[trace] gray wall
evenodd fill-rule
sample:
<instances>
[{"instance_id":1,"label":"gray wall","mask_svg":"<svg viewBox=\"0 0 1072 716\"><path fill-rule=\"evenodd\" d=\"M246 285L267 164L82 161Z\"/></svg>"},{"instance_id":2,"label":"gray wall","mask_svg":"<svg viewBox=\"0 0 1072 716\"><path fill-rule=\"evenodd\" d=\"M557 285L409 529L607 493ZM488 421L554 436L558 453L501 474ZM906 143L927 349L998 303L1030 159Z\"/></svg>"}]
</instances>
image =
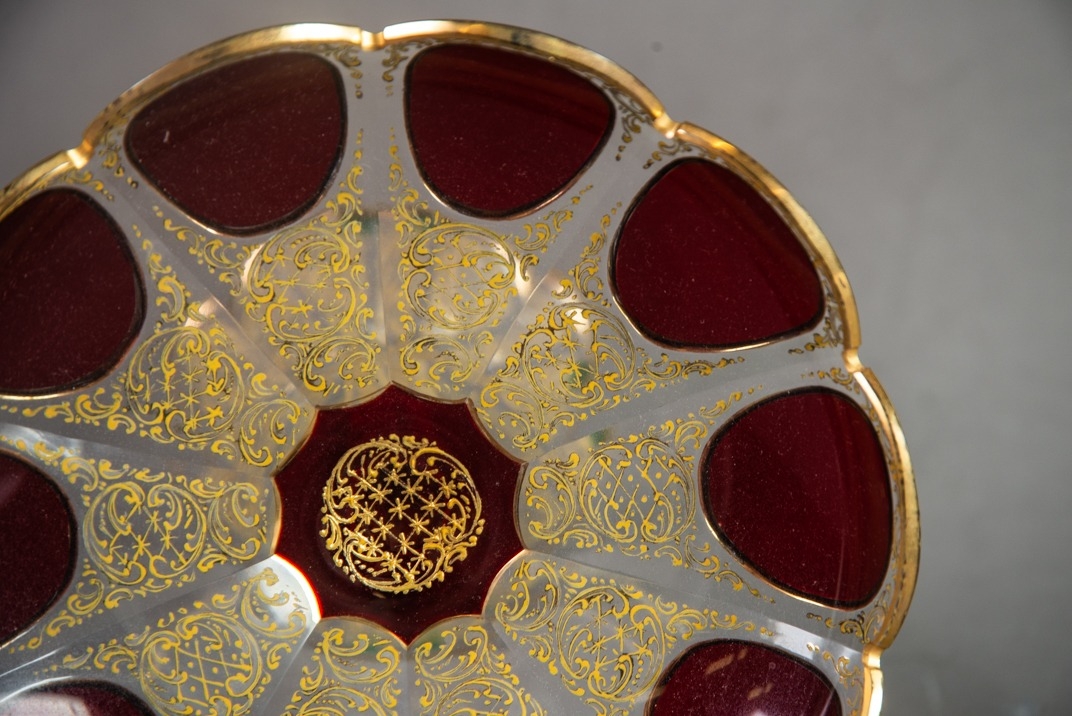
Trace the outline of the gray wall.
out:
<instances>
[{"instance_id":1,"label":"gray wall","mask_svg":"<svg viewBox=\"0 0 1072 716\"><path fill-rule=\"evenodd\" d=\"M378 29L395 22L434 17L478 18L538 28L598 50L635 73L662 99L672 117L706 126L751 153L785 183L829 235L856 289L864 333L862 357L877 370L900 414L913 453L923 517L923 563L914 605L898 641L885 656L887 716L942 714L1072 714L1069 596L1072 584L1072 430L1069 370L1072 348L1072 4L1055 0L944 0L795 2L678 0L663 2L574 0L486 3L464 0L253 2L0 2L0 184L47 155L78 143L82 128L106 103L147 73L187 51L224 36L266 25L303 20L331 21Z\"/></svg>"}]
</instances>

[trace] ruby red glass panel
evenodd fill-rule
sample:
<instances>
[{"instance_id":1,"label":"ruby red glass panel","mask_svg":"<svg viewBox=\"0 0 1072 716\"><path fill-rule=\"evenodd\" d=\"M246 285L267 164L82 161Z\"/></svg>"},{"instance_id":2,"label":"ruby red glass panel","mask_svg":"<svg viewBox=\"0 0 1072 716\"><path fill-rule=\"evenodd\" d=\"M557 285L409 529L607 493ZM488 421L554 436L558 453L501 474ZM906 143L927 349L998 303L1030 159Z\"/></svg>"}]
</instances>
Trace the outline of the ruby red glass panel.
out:
<instances>
[{"instance_id":1,"label":"ruby red glass panel","mask_svg":"<svg viewBox=\"0 0 1072 716\"><path fill-rule=\"evenodd\" d=\"M891 541L891 491L883 450L871 421L854 402L834 391L814 390L780 396L751 408L724 428L708 448L701 477L709 517L729 546L764 575L789 590L834 606L859 606L874 597L887 572Z\"/></svg>"},{"instance_id":2,"label":"ruby red glass panel","mask_svg":"<svg viewBox=\"0 0 1072 716\"><path fill-rule=\"evenodd\" d=\"M251 233L294 218L318 199L334 172L345 140L346 113L341 81L335 69L322 58L302 53L287 52L250 58L205 72L167 91L138 113L127 130L127 150L142 173L184 211L202 223L227 232Z\"/></svg>"},{"instance_id":3,"label":"ruby red glass panel","mask_svg":"<svg viewBox=\"0 0 1072 716\"><path fill-rule=\"evenodd\" d=\"M71 387L93 380L112 368L120 359L140 327L143 316L143 294L140 276L121 232L95 201L77 191L62 189L37 193L0 221L0 346L0 392L21 394L46 392Z\"/></svg>"},{"instance_id":4,"label":"ruby red glass panel","mask_svg":"<svg viewBox=\"0 0 1072 716\"><path fill-rule=\"evenodd\" d=\"M810 258L791 228L756 189L726 167L704 160L687 160L675 164L651 182L640 195L623 224L613 250L611 282L623 310L642 332L659 343L692 348L729 348L762 342L800 331L819 319L823 306L821 285Z\"/></svg>"},{"instance_id":5,"label":"ruby red glass panel","mask_svg":"<svg viewBox=\"0 0 1072 716\"><path fill-rule=\"evenodd\" d=\"M602 146L613 120L613 110L605 95L590 82L559 64L516 52L486 46L446 45L426 50L412 60L407 74L406 113L409 136L419 169L432 189L447 203L473 214L499 216L519 213L544 203L568 186Z\"/></svg>"},{"instance_id":6,"label":"ruby red glass panel","mask_svg":"<svg viewBox=\"0 0 1072 716\"><path fill-rule=\"evenodd\" d=\"M655 716L841 716L842 711L836 693L824 677L804 662L779 650L754 643L727 640L711 642L693 648L677 661L654 691L649 714Z\"/></svg>"},{"instance_id":7,"label":"ruby red glass panel","mask_svg":"<svg viewBox=\"0 0 1072 716\"><path fill-rule=\"evenodd\" d=\"M65 499L47 477L21 460L0 453L0 606L0 645L30 625L57 597L69 580L74 554L73 519Z\"/></svg>"}]
</instances>

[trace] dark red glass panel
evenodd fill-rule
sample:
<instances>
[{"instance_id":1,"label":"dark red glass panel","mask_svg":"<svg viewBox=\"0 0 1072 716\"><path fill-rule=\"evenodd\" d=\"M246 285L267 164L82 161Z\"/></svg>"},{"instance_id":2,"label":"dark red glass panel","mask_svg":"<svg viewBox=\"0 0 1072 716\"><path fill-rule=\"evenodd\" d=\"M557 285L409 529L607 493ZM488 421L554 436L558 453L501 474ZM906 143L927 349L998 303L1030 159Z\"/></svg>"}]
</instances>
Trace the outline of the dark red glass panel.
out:
<instances>
[{"instance_id":1,"label":"dark red glass panel","mask_svg":"<svg viewBox=\"0 0 1072 716\"><path fill-rule=\"evenodd\" d=\"M521 212L540 204L562 191L588 163L605 140L613 119L613 109L604 94L583 77L549 61L498 48L468 45L445 45L426 50L412 60L407 75L406 107L409 138L424 178L444 201L470 213L498 216Z\"/></svg>"},{"instance_id":2,"label":"dark red glass panel","mask_svg":"<svg viewBox=\"0 0 1072 716\"><path fill-rule=\"evenodd\" d=\"M119 228L92 199L74 190L50 190L32 197L0 221L0 393L33 393L70 387L94 379L116 364L140 327L143 315L143 294L139 274Z\"/></svg>"},{"instance_id":3,"label":"dark red glass panel","mask_svg":"<svg viewBox=\"0 0 1072 716\"><path fill-rule=\"evenodd\" d=\"M69 580L73 556L73 520L66 501L46 476L22 461L0 453L0 606L0 645L27 627L49 606L54 602Z\"/></svg>"},{"instance_id":4,"label":"dark red glass panel","mask_svg":"<svg viewBox=\"0 0 1072 716\"><path fill-rule=\"evenodd\" d=\"M678 660L654 691L649 713L653 716L839 716L842 712L836 692L824 677L799 659L775 649L752 643L728 640L711 642L695 647Z\"/></svg>"},{"instance_id":5,"label":"dark red glass panel","mask_svg":"<svg viewBox=\"0 0 1072 716\"><path fill-rule=\"evenodd\" d=\"M728 169L708 161L688 160L675 164L651 182L630 211L616 241L611 262L612 284L625 314L649 337L664 344L698 348L727 348L765 341L801 330L818 319L823 305L820 281L808 255L788 225L754 188Z\"/></svg>"},{"instance_id":6,"label":"dark red glass panel","mask_svg":"<svg viewBox=\"0 0 1072 716\"><path fill-rule=\"evenodd\" d=\"M333 67L320 57L301 53L286 52L249 58L205 72L167 91L138 113L127 130L127 148L137 167L162 191L191 216L212 227L236 233L256 231L287 220L307 209L320 195L332 175L345 140L345 109L341 81Z\"/></svg>"},{"instance_id":7,"label":"dark red glass panel","mask_svg":"<svg viewBox=\"0 0 1072 716\"><path fill-rule=\"evenodd\" d=\"M830 390L815 390L784 395L759 404L736 418L716 436L707 451L702 476L707 511L717 530L734 551L777 584L798 593L835 606L857 606L869 601L880 587L887 570L891 541L891 490L883 451L870 420L854 402Z\"/></svg>"},{"instance_id":8,"label":"dark red glass panel","mask_svg":"<svg viewBox=\"0 0 1072 716\"><path fill-rule=\"evenodd\" d=\"M65 682L25 692L8 703L0 704L0 716L153 716L153 712L138 698L124 689L102 682Z\"/></svg>"},{"instance_id":9,"label":"dark red glass panel","mask_svg":"<svg viewBox=\"0 0 1072 716\"><path fill-rule=\"evenodd\" d=\"M440 403L417 397L393 385L366 404L319 412L311 435L306 444L275 478L282 500L282 526L277 552L303 571L317 595L322 616L358 616L377 622L409 642L436 621L455 615L479 613L492 580L502 567L522 549L514 519L516 486L522 467L487 439L463 403ZM333 562L321 535L324 486L336 464L350 448L393 434L428 439L466 466L482 502L483 530L463 561L456 562L444 579L418 592L386 593L350 580Z\"/></svg>"}]
</instances>

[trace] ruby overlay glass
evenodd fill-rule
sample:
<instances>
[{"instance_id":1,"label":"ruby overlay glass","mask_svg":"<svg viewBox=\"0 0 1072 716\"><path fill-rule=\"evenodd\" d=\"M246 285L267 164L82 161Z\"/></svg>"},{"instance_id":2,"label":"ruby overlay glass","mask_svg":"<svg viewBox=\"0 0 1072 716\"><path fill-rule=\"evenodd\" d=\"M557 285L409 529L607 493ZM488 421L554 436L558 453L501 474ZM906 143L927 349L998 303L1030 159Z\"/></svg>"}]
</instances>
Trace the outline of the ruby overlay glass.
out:
<instances>
[{"instance_id":1,"label":"ruby overlay glass","mask_svg":"<svg viewBox=\"0 0 1072 716\"><path fill-rule=\"evenodd\" d=\"M372 33L344 26L294 25L234 37L180 59L125 93L91 124L81 147L56 155L11 183L0 202L0 714L588 714L835 715L876 714L881 704L880 654L898 632L913 591L918 559L918 522L910 464L894 414L874 375L858 361L859 328L849 284L823 235L781 185L739 149L693 125L673 121L641 82L599 55L549 36L500 25L423 21Z\"/></svg>"}]
</instances>

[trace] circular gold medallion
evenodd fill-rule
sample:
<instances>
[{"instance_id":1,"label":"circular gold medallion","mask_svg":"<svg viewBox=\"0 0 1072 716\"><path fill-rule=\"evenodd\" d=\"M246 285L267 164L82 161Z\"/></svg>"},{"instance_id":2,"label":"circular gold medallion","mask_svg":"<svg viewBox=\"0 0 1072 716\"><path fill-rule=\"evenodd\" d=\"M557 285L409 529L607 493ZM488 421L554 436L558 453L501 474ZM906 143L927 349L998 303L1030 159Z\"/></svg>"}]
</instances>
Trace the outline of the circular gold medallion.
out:
<instances>
[{"instance_id":1,"label":"circular gold medallion","mask_svg":"<svg viewBox=\"0 0 1072 716\"><path fill-rule=\"evenodd\" d=\"M392 435L350 448L336 464L323 490L322 536L335 564L352 580L379 591L394 593L419 591L444 578L455 563L464 559L484 527L480 498L468 470L461 462L426 439Z\"/></svg>"}]
</instances>

